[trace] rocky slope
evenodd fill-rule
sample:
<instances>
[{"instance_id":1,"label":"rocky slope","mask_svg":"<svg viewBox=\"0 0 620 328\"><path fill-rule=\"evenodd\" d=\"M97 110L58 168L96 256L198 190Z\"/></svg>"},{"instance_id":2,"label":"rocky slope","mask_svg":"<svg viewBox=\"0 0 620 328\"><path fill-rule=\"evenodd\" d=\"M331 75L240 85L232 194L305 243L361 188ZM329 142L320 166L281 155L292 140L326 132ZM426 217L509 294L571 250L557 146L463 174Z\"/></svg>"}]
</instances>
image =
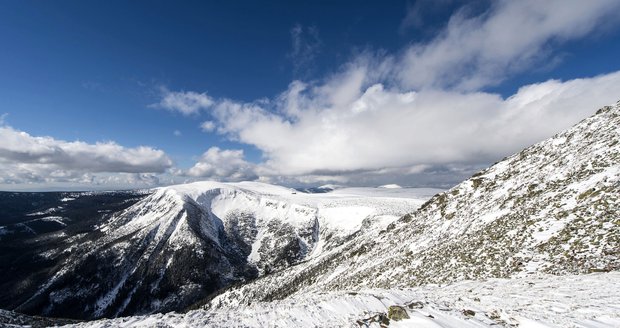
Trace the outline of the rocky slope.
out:
<instances>
[{"instance_id":1,"label":"rocky slope","mask_svg":"<svg viewBox=\"0 0 620 328\"><path fill-rule=\"evenodd\" d=\"M490 279L486 281L466 281L448 285L429 285L406 289L369 289L300 294L279 301L254 303L238 307L208 311L202 310L192 311L184 314L174 313L130 317L79 323L69 326L84 328L122 327L127 328L158 327L192 328L197 327L372 327L460 328L499 327L532 327L543 328L564 327L611 328L620 326L620 314L618 310L620 299L620 272L572 276L534 275L512 279Z\"/></svg>"},{"instance_id":2,"label":"rocky slope","mask_svg":"<svg viewBox=\"0 0 620 328\"><path fill-rule=\"evenodd\" d=\"M402 288L433 283L448 283L465 279L484 279L494 277L514 277L533 273L576 274L620 269L620 103L605 108L568 130L505 159L449 190L435 196L418 210L392 223L376 236L361 235L344 244L309 261L278 273L260 278L249 284L228 290L211 301L206 308L219 309L262 301L283 299L294 294L367 288Z\"/></svg>"}]
</instances>

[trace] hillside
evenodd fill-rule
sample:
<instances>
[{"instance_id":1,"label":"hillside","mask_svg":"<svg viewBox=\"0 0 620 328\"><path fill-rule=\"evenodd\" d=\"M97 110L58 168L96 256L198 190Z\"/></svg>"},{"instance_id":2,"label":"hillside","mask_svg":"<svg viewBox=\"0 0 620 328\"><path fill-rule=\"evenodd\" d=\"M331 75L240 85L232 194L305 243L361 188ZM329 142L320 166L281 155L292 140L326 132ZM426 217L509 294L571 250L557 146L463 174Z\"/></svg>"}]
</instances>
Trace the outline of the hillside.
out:
<instances>
[{"instance_id":1,"label":"hillside","mask_svg":"<svg viewBox=\"0 0 620 328\"><path fill-rule=\"evenodd\" d=\"M214 299L207 308L218 309L260 301L279 300L295 294L368 288L404 288L433 283L449 283L466 279L478 280L495 277L508 278L536 273L579 274L620 269L620 103L603 109L570 129L505 159L449 190L435 196L418 210L391 224L377 235L362 235L334 250L308 262L230 290Z\"/></svg>"},{"instance_id":2,"label":"hillside","mask_svg":"<svg viewBox=\"0 0 620 328\"><path fill-rule=\"evenodd\" d=\"M242 306L209 311L199 310L183 314L173 313L131 317L80 323L69 326L84 328L122 327L127 328L158 327L192 328L197 327L414 327L423 328L526 327L546 328L559 327L618 327L620 323L618 308L620 301L620 272L573 276L533 275L512 279L491 279L484 281L466 281L448 285L429 285L406 289L368 289L300 294L279 301L254 303ZM404 318L399 320L393 319L397 308ZM392 319L387 318L392 311Z\"/></svg>"}]
</instances>

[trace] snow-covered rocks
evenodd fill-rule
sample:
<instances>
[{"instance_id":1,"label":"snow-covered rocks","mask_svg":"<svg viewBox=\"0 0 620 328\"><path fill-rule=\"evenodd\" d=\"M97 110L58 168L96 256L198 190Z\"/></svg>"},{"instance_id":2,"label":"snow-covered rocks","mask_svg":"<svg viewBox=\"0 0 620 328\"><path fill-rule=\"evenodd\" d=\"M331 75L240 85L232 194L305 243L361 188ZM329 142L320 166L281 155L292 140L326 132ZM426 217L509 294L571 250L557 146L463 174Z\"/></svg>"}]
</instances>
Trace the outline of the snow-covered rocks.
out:
<instances>
[{"instance_id":1,"label":"snow-covered rocks","mask_svg":"<svg viewBox=\"0 0 620 328\"><path fill-rule=\"evenodd\" d=\"M191 311L185 314L173 313L131 317L80 323L68 327L92 328L115 327L130 328L157 326L190 327L380 327L380 322L389 322L389 327L442 327L446 328L481 327L620 327L620 313L617 308L620 303L620 272L599 274L556 276L548 275L533 275L511 279L490 279L486 281L465 281L449 285L430 285L407 289L365 289L353 291L337 291L325 293L304 293L295 295L283 300L268 302L258 302L209 311L203 310Z\"/></svg>"}]
</instances>

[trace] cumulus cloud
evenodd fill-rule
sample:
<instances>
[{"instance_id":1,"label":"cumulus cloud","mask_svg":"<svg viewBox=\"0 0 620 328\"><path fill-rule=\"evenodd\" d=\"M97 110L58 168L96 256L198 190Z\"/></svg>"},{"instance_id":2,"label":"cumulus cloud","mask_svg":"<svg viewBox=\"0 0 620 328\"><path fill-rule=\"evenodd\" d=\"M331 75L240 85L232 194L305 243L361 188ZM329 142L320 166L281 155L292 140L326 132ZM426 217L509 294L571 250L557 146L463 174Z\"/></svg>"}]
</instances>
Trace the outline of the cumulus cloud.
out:
<instances>
[{"instance_id":1,"label":"cumulus cloud","mask_svg":"<svg viewBox=\"0 0 620 328\"><path fill-rule=\"evenodd\" d=\"M183 91L173 92L164 87L160 88L161 96L161 100L157 103L149 105L149 107L156 108L160 108L175 112L178 112L184 115L190 115L199 113L202 110L209 108L213 103L213 99L205 93L199 93L191 91Z\"/></svg>"},{"instance_id":2,"label":"cumulus cloud","mask_svg":"<svg viewBox=\"0 0 620 328\"><path fill-rule=\"evenodd\" d=\"M554 134L588 116L601 106L615 102L620 95L620 72L587 79L580 79L563 82L555 80L523 87L507 100L496 94L481 92L465 93L452 91L430 90L403 92L387 89L381 84L375 84L365 89L355 91L360 85L356 74L350 72L339 78L339 88L330 88L330 93L321 87L286 92L268 109L254 103L239 103L228 100L218 102L212 111L220 125L218 130L241 142L253 145L262 150L267 160L264 164L265 172L275 175L339 175L375 171L389 168L401 170L412 167L434 167L438 165L489 163ZM293 83L289 89L298 89L299 84Z\"/></svg>"},{"instance_id":3,"label":"cumulus cloud","mask_svg":"<svg viewBox=\"0 0 620 328\"><path fill-rule=\"evenodd\" d=\"M187 171L187 175L193 177L198 177L212 180L225 181L235 181L256 180L258 177L256 173L254 164L248 163L244 158L243 150L222 150L217 147L211 147L203 154L195 165Z\"/></svg>"},{"instance_id":4,"label":"cumulus cloud","mask_svg":"<svg viewBox=\"0 0 620 328\"><path fill-rule=\"evenodd\" d=\"M459 181L474 171L571 126L603 106L616 102L620 96L620 72L593 77L566 81L554 80L524 86L508 98L485 91L487 87L553 57L555 45L592 34L607 22L616 22L615 13L620 7L620 2L612 0L578 1L524 1L494 1L488 10L474 14L465 7L454 14L444 29L428 41L411 45L394 55L362 53L344 65L341 70L319 82L293 81L286 90L274 98L253 102L242 102L229 99L210 99L208 114L211 118L203 124L203 130L219 132L231 140L254 146L263 152L264 161L253 167L244 160L241 151L209 150L189 172L191 176L228 177L239 171L259 175L262 180L282 183L319 181L355 184L382 184L386 183L439 185L446 186ZM293 41L302 30L293 30ZM229 165L230 171L219 173Z\"/></svg>"},{"instance_id":5,"label":"cumulus cloud","mask_svg":"<svg viewBox=\"0 0 620 328\"><path fill-rule=\"evenodd\" d=\"M215 123L212 121L204 121L200 126L203 131L206 132L213 132L216 127Z\"/></svg>"},{"instance_id":6,"label":"cumulus cloud","mask_svg":"<svg viewBox=\"0 0 620 328\"><path fill-rule=\"evenodd\" d=\"M86 170L92 172L129 172L133 173L150 172L162 172L173 163L163 151L143 146L128 149L113 142L101 142L93 144L78 141L70 142L54 139L50 137L34 137L25 132L16 130L10 127L0 127L0 137L3 141L0 145L0 159L4 161L22 163L56 165L65 169L80 170Z\"/></svg>"},{"instance_id":7,"label":"cumulus cloud","mask_svg":"<svg viewBox=\"0 0 620 328\"><path fill-rule=\"evenodd\" d=\"M552 53L552 45L585 36L606 22L606 18L612 18L620 8L620 2L613 0L597 0L584 2L580 0L555 0L547 1L526 0L522 1L496 1L487 12L470 18L467 10L462 10L452 16L446 28L436 37L426 43L416 44L408 48L396 66L394 72L403 86L410 88L434 87L473 90L498 83L509 74L519 72L549 57Z\"/></svg>"},{"instance_id":8,"label":"cumulus cloud","mask_svg":"<svg viewBox=\"0 0 620 328\"><path fill-rule=\"evenodd\" d=\"M130 173L134 174L155 173L162 173L172 166L172 161L163 151L143 146L132 148L124 147L113 142L102 142L91 144L79 141L70 142L49 137L36 137L24 132L5 125L0 127L0 184L39 183L64 182L85 183L93 183L97 173Z\"/></svg>"}]
</instances>

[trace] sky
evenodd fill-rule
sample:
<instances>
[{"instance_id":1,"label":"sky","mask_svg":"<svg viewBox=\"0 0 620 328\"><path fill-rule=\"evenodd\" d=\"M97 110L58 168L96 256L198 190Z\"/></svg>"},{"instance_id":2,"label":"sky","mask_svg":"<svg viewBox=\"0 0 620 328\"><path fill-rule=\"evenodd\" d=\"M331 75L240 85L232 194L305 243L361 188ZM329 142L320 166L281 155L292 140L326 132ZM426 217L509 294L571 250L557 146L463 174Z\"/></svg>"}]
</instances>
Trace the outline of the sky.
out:
<instances>
[{"instance_id":1,"label":"sky","mask_svg":"<svg viewBox=\"0 0 620 328\"><path fill-rule=\"evenodd\" d=\"M326 185L373 186L388 184L417 187L449 187L507 156L560 132L620 98L620 0L481 1L432 0L404 1L68 1L0 1L0 190L76 190L146 188L202 180L232 181L253 180L295 187Z\"/></svg>"}]
</instances>

